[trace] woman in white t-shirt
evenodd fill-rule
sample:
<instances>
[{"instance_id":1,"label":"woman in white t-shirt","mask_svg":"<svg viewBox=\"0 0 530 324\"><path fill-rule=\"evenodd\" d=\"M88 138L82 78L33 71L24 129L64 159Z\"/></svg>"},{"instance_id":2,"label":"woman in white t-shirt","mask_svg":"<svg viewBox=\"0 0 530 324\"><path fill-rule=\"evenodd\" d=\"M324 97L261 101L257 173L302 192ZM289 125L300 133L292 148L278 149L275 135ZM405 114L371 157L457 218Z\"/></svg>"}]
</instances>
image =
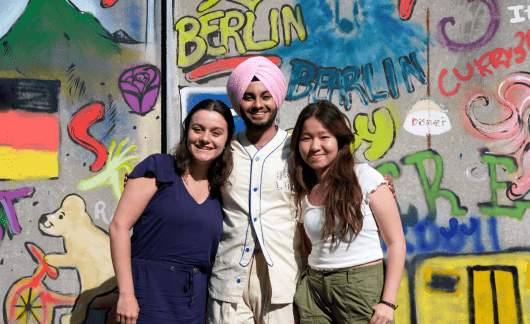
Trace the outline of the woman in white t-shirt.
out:
<instances>
[{"instance_id":1,"label":"woman in white t-shirt","mask_svg":"<svg viewBox=\"0 0 530 324\"><path fill-rule=\"evenodd\" d=\"M299 279L295 300L299 311L301 323L359 323L382 324L392 323L396 300L405 262L406 246L399 213L392 194L382 175L366 164L355 163L351 148L354 141L354 136L337 107L327 101L319 101L305 107L300 114L292 134L291 146L292 154L290 160L292 165L291 180L300 223L305 231L309 253L307 268ZM387 257L385 265L380 240L381 235L387 245Z\"/></svg>"}]
</instances>

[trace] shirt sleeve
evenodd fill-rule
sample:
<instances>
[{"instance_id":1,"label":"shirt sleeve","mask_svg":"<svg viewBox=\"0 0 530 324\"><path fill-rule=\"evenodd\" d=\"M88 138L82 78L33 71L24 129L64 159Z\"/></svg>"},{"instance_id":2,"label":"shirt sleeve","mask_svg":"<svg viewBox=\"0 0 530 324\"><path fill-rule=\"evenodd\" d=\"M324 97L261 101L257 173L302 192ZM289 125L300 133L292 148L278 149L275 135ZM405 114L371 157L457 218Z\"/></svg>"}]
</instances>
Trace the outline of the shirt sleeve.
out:
<instances>
[{"instance_id":1,"label":"shirt sleeve","mask_svg":"<svg viewBox=\"0 0 530 324\"><path fill-rule=\"evenodd\" d=\"M365 163L361 163L356 165L355 170L359 183L363 192L363 198L367 204L369 202L369 198L370 194L376 190L379 186L383 184L387 184L387 182L379 172Z\"/></svg>"},{"instance_id":2,"label":"shirt sleeve","mask_svg":"<svg viewBox=\"0 0 530 324\"><path fill-rule=\"evenodd\" d=\"M174 163L174 159L170 155L164 154L153 154L148 157L137 165L135 166L134 170L130 173L130 177L134 178L143 177L148 173L153 173L158 181L164 183L170 183L174 182L175 168Z\"/></svg>"}]
</instances>

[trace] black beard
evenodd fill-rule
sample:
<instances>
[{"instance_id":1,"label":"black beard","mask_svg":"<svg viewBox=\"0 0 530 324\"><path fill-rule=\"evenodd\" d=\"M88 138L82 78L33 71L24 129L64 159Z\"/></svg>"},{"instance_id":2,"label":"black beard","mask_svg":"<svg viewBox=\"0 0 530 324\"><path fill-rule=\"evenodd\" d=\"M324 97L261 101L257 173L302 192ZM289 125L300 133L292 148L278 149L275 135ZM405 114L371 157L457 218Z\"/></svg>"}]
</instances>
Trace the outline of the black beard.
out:
<instances>
[{"instance_id":1,"label":"black beard","mask_svg":"<svg viewBox=\"0 0 530 324\"><path fill-rule=\"evenodd\" d=\"M271 116L266 122L262 123L255 123L250 120L245 113L242 113L241 116L245 124L245 127L251 130L256 131L260 131L265 130L269 128L274 124L276 117L277 113L277 109L271 113Z\"/></svg>"}]
</instances>

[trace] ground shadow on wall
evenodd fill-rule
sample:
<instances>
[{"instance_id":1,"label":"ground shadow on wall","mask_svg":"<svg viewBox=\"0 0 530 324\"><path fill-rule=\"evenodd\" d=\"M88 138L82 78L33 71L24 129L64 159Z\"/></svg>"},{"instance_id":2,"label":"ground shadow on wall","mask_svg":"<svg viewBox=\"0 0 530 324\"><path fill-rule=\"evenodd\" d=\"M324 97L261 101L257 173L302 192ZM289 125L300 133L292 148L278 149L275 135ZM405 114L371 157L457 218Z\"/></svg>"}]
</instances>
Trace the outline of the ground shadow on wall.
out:
<instances>
[{"instance_id":1,"label":"ground shadow on wall","mask_svg":"<svg viewBox=\"0 0 530 324\"><path fill-rule=\"evenodd\" d=\"M61 319L62 324L68 323L73 324L94 323L101 323L114 324L116 317L116 309L118 297L116 277L112 277L97 287L82 292L77 299L71 314L64 315ZM111 291L107 293L100 294L101 291ZM63 319L65 316L69 321ZM102 315L104 319L102 322Z\"/></svg>"}]
</instances>

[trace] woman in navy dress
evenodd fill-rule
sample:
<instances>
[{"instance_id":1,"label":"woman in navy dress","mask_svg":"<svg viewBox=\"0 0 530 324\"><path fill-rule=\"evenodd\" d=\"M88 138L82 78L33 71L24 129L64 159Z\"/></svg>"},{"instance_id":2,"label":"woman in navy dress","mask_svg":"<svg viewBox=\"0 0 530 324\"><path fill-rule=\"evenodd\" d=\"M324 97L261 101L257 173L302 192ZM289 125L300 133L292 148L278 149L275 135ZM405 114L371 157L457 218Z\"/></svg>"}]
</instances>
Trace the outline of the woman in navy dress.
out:
<instances>
[{"instance_id":1,"label":"woman in navy dress","mask_svg":"<svg viewBox=\"0 0 530 324\"><path fill-rule=\"evenodd\" d=\"M204 324L206 315L207 283L222 231L222 212L220 204L220 189L227 181L233 165L230 142L235 129L230 109L219 100L203 100L191 110L184 123L181 139L173 155L161 154L151 155L136 166L130 176L109 228L113 263L120 292L117 307L117 321L121 323L197 323ZM129 238L129 231L133 227L133 235Z\"/></svg>"}]
</instances>

